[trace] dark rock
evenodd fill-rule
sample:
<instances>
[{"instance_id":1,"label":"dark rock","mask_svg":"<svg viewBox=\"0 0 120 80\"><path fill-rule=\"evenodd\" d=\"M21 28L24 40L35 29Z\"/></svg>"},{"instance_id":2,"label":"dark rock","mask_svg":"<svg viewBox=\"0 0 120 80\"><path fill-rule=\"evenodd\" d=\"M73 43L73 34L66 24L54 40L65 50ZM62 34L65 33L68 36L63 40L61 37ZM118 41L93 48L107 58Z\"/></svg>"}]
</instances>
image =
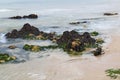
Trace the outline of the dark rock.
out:
<instances>
[{"instance_id":1,"label":"dark rock","mask_svg":"<svg viewBox=\"0 0 120 80\"><path fill-rule=\"evenodd\" d=\"M91 46L95 45L96 40L92 38L91 37L89 33L87 32L86 32L82 35L81 36L78 32L74 31L72 31L68 32L70 31L65 31L61 37L61 38L57 40L57 44L61 46L62 45L64 45L64 48L68 50L71 50L79 52L83 51L85 48L85 47L90 45Z\"/></svg>"},{"instance_id":2,"label":"dark rock","mask_svg":"<svg viewBox=\"0 0 120 80\"><path fill-rule=\"evenodd\" d=\"M35 14L29 14L31 15L26 16L28 15L24 15L23 18L35 19L39 17Z\"/></svg>"},{"instance_id":3,"label":"dark rock","mask_svg":"<svg viewBox=\"0 0 120 80\"><path fill-rule=\"evenodd\" d=\"M118 15L118 13L104 13L104 15L109 16Z\"/></svg>"},{"instance_id":4,"label":"dark rock","mask_svg":"<svg viewBox=\"0 0 120 80\"><path fill-rule=\"evenodd\" d=\"M81 23L79 22L72 22L68 24L75 25L77 25Z\"/></svg>"},{"instance_id":5,"label":"dark rock","mask_svg":"<svg viewBox=\"0 0 120 80\"><path fill-rule=\"evenodd\" d=\"M46 33L42 31L39 31L39 29L35 27L30 25L31 24L25 23L27 24L24 24L22 28L18 31L15 29L11 31L13 32L8 32L5 36L8 38L18 38L31 39L38 39L47 40L45 39L53 40L56 35L55 33Z\"/></svg>"},{"instance_id":6,"label":"dark rock","mask_svg":"<svg viewBox=\"0 0 120 80\"><path fill-rule=\"evenodd\" d=\"M27 23L25 24L24 25L20 31L19 30L19 34L24 35L34 34L35 35L39 35L40 32L38 28L35 27L30 25L30 24Z\"/></svg>"},{"instance_id":7,"label":"dark rock","mask_svg":"<svg viewBox=\"0 0 120 80\"><path fill-rule=\"evenodd\" d=\"M18 38L19 36L19 34L17 30L16 29L12 30L11 34L10 32L5 35L7 38Z\"/></svg>"},{"instance_id":8,"label":"dark rock","mask_svg":"<svg viewBox=\"0 0 120 80\"><path fill-rule=\"evenodd\" d=\"M28 16L26 15L24 15L23 18L28 18Z\"/></svg>"},{"instance_id":9,"label":"dark rock","mask_svg":"<svg viewBox=\"0 0 120 80\"><path fill-rule=\"evenodd\" d=\"M94 51L93 52L94 56L97 56L102 55L102 49L103 48L99 47Z\"/></svg>"},{"instance_id":10,"label":"dark rock","mask_svg":"<svg viewBox=\"0 0 120 80\"><path fill-rule=\"evenodd\" d=\"M5 36L8 38L24 38L26 35L33 34L36 36L39 35L40 32L38 28L35 27L30 25L31 24L26 23L22 28L20 31L18 31L15 29L10 33L9 31Z\"/></svg>"},{"instance_id":11,"label":"dark rock","mask_svg":"<svg viewBox=\"0 0 120 80\"><path fill-rule=\"evenodd\" d=\"M34 19L39 17L35 14L31 14L27 16L29 17L28 18Z\"/></svg>"},{"instance_id":12,"label":"dark rock","mask_svg":"<svg viewBox=\"0 0 120 80\"><path fill-rule=\"evenodd\" d=\"M10 19L22 19L22 17L20 16L14 16L12 17L8 18Z\"/></svg>"},{"instance_id":13,"label":"dark rock","mask_svg":"<svg viewBox=\"0 0 120 80\"><path fill-rule=\"evenodd\" d=\"M32 14L28 15L24 15L23 17L21 16L15 16L8 18L11 19L27 19L25 18L30 19L37 19L38 17L39 16L35 14Z\"/></svg>"},{"instance_id":14,"label":"dark rock","mask_svg":"<svg viewBox=\"0 0 120 80\"><path fill-rule=\"evenodd\" d=\"M80 22L72 22L68 24L75 25L81 24L88 23L87 21L84 21Z\"/></svg>"}]
</instances>

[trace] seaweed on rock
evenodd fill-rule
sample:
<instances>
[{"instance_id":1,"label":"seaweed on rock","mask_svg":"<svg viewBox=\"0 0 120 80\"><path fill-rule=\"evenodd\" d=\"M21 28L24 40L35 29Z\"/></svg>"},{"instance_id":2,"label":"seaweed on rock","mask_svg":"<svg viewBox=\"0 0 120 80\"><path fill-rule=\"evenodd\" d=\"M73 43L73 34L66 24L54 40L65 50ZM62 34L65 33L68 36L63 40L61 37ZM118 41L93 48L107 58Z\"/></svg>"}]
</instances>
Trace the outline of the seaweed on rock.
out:
<instances>
[{"instance_id":1,"label":"seaweed on rock","mask_svg":"<svg viewBox=\"0 0 120 80\"><path fill-rule=\"evenodd\" d=\"M0 64L3 63L8 62L14 60L16 60L16 57L15 56L11 56L5 53L5 54L0 53Z\"/></svg>"}]
</instances>

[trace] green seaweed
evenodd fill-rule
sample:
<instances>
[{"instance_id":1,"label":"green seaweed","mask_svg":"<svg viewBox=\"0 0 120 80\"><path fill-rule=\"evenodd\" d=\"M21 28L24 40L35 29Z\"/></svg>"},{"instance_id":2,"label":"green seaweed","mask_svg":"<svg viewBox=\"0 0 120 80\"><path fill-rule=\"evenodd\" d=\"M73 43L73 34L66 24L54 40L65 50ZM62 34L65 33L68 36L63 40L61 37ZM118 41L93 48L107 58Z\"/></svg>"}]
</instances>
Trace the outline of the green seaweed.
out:
<instances>
[{"instance_id":1,"label":"green seaweed","mask_svg":"<svg viewBox=\"0 0 120 80\"><path fill-rule=\"evenodd\" d=\"M108 76L113 79L118 79L116 78L120 77L120 69L109 69L105 71L107 75Z\"/></svg>"},{"instance_id":2,"label":"green seaweed","mask_svg":"<svg viewBox=\"0 0 120 80\"><path fill-rule=\"evenodd\" d=\"M100 34L98 32L94 31L90 33L92 37L93 36L98 36Z\"/></svg>"},{"instance_id":3,"label":"green seaweed","mask_svg":"<svg viewBox=\"0 0 120 80\"><path fill-rule=\"evenodd\" d=\"M0 53L0 64L3 63L10 61L17 59L16 58L15 56L9 56L9 55L5 53L5 54Z\"/></svg>"}]
</instances>

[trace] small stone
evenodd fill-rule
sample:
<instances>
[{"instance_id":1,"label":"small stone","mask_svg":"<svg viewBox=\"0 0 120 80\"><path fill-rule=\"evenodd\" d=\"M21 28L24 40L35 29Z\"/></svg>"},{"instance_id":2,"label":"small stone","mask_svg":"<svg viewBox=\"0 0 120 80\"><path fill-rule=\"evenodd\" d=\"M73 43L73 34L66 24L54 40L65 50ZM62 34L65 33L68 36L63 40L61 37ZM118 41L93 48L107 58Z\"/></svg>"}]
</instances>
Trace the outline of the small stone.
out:
<instances>
[{"instance_id":1,"label":"small stone","mask_svg":"<svg viewBox=\"0 0 120 80\"><path fill-rule=\"evenodd\" d=\"M4 63L6 61L4 60L0 60L0 63Z\"/></svg>"},{"instance_id":2,"label":"small stone","mask_svg":"<svg viewBox=\"0 0 120 80\"><path fill-rule=\"evenodd\" d=\"M7 48L12 49L18 48L14 45L11 45Z\"/></svg>"},{"instance_id":3,"label":"small stone","mask_svg":"<svg viewBox=\"0 0 120 80\"><path fill-rule=\"evenodd\" d=\"M17 58L15 56L11 56L11 59L14 60Z\"/></svg>"}]
</instances>

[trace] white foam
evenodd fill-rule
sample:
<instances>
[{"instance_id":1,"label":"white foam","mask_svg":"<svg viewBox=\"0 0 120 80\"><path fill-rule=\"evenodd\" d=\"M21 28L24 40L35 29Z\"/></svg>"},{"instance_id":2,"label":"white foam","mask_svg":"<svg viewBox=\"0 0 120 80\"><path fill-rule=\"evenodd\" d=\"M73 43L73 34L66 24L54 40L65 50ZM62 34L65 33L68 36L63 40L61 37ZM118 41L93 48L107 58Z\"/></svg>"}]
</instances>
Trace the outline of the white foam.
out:
<instances>
[{"instance_id":1,"label":"white foam","mask_svg":"<svg viewBox=\"0 0 120 80\"><path fill-rule=\"evenodd\" d=\"M0 12L7 12L12 11L14 10L6 9L0 9Z\"/></svg>"},{"instance_id":2,"label":"white foam","mask_svg":"<svg viewBox=\"0 0 120 80\"><path fill-rule=\"evenodd\" d=\"M5 35L6 34L0 33L0 42L2 43L6 43L7 41Z\"/></svg>"},{"instance_id":3,"label":"white foam","mask_svg":"<svg viewBox=\"0 0 120 80\"><path fill-rule=\"evenodd\" d=\"M47 77L43 74L33 73L28 73L28 74L30 77L31 78L39 80L45 80L46 78Z\"/></svg>"}]
</instances>

